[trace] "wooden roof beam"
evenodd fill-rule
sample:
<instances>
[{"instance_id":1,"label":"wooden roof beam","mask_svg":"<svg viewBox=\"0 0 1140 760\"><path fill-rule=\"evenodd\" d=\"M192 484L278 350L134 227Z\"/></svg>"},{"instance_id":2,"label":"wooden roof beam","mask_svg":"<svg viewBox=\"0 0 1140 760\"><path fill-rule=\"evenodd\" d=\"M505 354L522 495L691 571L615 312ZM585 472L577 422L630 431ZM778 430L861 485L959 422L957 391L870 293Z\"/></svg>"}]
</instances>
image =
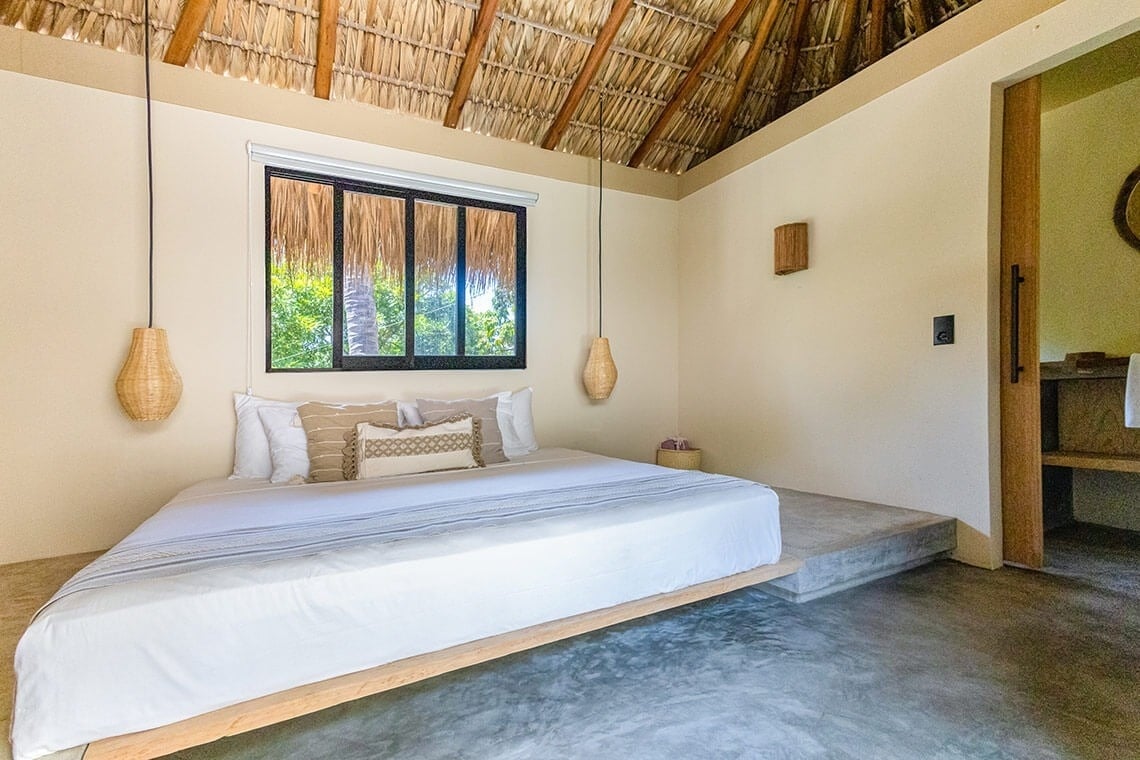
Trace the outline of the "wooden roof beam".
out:
<instances>
[{"instance_id":1,"label":"wooden roof beam","mask_svg":"<svg viewBox=\"0 0 1140 760\"><path fill-rule=\"evenodd\" d=\"M184 4L169 45L164 58L164 62L179 66L185 66L196 43L199 36L203 30L212 0L187 0Z\"/></svg>"},{"instance_id":2,"label":"wooden roof beam","mask_svg":"<svg viewBox=\"0 0 1140 760\"><path fill-rule=\"evenodd\" d=\"M496 14L499 0L482 0L475 23L443 123L447 127L456 128L462 110L467 100L473 78L482 58Z\"/></svg>"},{"instance_id":3,"label":"wooden roof beam","mask_svg":"<svg viewBox=\"0 0 1140 760\"><path fill-rule=\"evenodd\" d=\"M662 135L672 119L699 83L701 74L720 52L732 31L746 12L753 0L736 0L698 55L679 87L630 159L629 167L638 167L654 144Z\"/></svg>"},{"instance_id":4,"label":"wooden roof beam","mask_svg":"<svg viewBox=\"0 0 1140 760\"><path fill-rule=\"evenodd\" d=\"M915 25L916 37L925 34L929 29L929 16L925 0L909 0L911 10L915 20Z\"/></svg>"},{"instance_id":5,"label":"wooden roof beam","mask_svg":"<svg viewBox=\"0 0 1140 760\"><path fill-rule=\"evenodd\" d=\"M787 112L791 92L795 77L795 71L799 55L807 29L807 19L812 0L798 0L788 38L788 49L782 64L780 82L769 121L773 120Z\"/></svg>"},{"instance_id":6,"label":"wooden roof beam","mask_svg":"<svg viewBox=\"0 0 1140 760\"><path fill-rule=\"evenodd\" d=\"M887 0L871 0L870 9L870 20L868 28L868 50L869 56L867 65L871 65L881 59L884 53L885 39L886 7Z\"/></svg>"},{"instance_id":7,"label":"wooden roof beam","mask_svg":"<svg viewBox=\"0 0 1140 760\"><path fill-rule=\"evenodd\" d=\"M339 0L320 0L319 7L319 21L317 45L316 65L314 79L314 96L328 100L330 96L333 63L336 49L337 24L339 13Z\"/></svg>"},{"instance_id":8,"label":"wooden roof beam","mask_svg":"<svg viewBox=\"0 0 1140 760\"><path fill-rule=\"evenodd\" d=\"M834 62L830 86L834 86L848 77L850 73L850 53L857 29L857 22L859 0L845 0L844 16L841 29L834 52Z\"/></svg>"},{"instance_id":9,"label":"wooden roof beam","mask_svg":"<svg viewBox=\"0 0 1140 760\"><path fill-rule=\"evenodd\" d=\"M755 36L745 56L731 96L722 112L719 126L711 144L718 151L723 149L730 128L750 83L760 56L767 45L780 9L784 6L782 0L770 0L758 25Z\"/></svg>"},{"instance_id":10,"label":"wooden roof beam","mask_svg":"<svg viewBox=\"0 0 1140 760\"><path fill-rule=\"evenodd\" d=\"M633 4L633 0L615 0L609 15L599 32L583 66L576 77L563 103L542 142L542 147L546 149L555 149L563 135L611 45L620 27Z\"/></svg>"}]
</instances>

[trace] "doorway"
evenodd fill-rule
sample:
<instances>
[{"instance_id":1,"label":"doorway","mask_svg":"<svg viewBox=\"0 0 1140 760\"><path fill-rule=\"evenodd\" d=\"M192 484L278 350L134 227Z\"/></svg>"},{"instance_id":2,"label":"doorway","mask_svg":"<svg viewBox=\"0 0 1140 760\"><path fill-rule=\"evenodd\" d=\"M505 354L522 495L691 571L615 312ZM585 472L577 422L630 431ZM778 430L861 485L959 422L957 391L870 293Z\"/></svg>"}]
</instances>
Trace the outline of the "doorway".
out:
<instances>
[{"instance_id":1,"label":"doorway","mask_svg":"<svg viewBox=\"0 0 1140 760\"><path fill-rule=\"evenodd\" d=\"M1140 431L1124 427L1124 386L1129 354L1140 353L1140 256L1112 226L1112 204L1121 185L1140 159L1140 36L1133 34L1006 90L1003 130L1001 298L1001 359L1003 550L1005 563L1039 569L1048 564L1048 530L1090 524L1111 530L1140 531ZM1102 535L1096 529L1080 535Z\"/></svg>"}]
</instances>

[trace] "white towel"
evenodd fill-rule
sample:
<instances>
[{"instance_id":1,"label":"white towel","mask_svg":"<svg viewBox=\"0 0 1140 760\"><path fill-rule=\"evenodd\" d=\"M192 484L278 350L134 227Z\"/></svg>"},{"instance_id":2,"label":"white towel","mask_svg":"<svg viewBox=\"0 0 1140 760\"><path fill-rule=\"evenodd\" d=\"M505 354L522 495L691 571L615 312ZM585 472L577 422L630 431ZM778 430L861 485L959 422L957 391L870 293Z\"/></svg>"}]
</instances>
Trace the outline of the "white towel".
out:
<instances>
[{"instance_id":1,"label":"white towel","mask_svg":"<svg viewBox=\"0 0 1140 760\"><path fill-rule=\"evenodd\" d=\"M1130 359L1126 382L1124 409L1125 427L1132 428L1140 428L1140 354L1132 354Z\"/></svg>"}]
</instances>

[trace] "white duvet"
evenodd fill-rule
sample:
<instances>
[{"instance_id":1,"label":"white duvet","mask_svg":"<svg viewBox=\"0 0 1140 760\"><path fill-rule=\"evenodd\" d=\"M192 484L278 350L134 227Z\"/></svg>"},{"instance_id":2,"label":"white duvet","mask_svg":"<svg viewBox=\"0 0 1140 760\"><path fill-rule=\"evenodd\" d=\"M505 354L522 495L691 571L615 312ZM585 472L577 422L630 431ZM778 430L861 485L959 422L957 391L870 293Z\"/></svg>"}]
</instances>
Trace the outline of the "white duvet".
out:
<instances>
[{"instance_id":1,"label":"white duvet","mask_svg":"<svg viewBox=\"0 0 1140 760\"><path fill-rule=\"evenodd\" d=\"M472 529L398 541L327 550L311 555L221 567L79 591L54 601L36 618L18 645L12 737L14 760L29 760L101 739L161 726L250 699L419 654L727 576L779 560L781 546L777 497L770 489L758 487ZM351 517L381 495L407 504L625 480L658 470L653 466L565 450L545 450L520 460L478 470L304 486L271 486L263 482L207 481L182 492L119 546L200 530L303 522L324 515Z\"/></svg>"}]
</instances>

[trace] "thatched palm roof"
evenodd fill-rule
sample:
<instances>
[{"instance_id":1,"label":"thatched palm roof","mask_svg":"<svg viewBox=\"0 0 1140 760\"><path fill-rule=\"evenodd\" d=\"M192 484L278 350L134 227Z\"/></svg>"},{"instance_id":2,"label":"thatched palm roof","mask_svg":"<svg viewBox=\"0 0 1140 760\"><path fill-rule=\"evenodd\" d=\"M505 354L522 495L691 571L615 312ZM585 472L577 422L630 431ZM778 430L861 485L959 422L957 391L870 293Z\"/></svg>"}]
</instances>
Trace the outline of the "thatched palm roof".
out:
<instances>
[{"instance_id":1,"label":"thatched palm roof","mask_svg":"<svg viewBox=\"0 0 1140 760\"><path fill-rule=\"evenodd\" d=\"M333 193L330 185L273 177L270 208L271 226L270 253L274 263L323 274L332 271ZM372 274L376 272L402 280L405 269L405 205L401 198L344 192L344 247L346 268L350 274ZM477 292L489 287L515 289L516 219L513 213L477 207L466 208L465 257L468 287ZM457 256L457 208L447 204L417 202L415 212L415 274L417 282L454 285Z\"/></svg>"},{"instance_id":2,"label":"thatched palm roof","mask_svg":"<svg viewBox=\"0 0 1140 760\"><path fill-rule=\"evenodd\" d=\"M681 173L981 0L316 0L153 0L153 55L165 61L328 98L351 100L403 112L471 131L586 155L597 155L597 93L605 93L604 152L609 161ZM0 23L138 54L142 47L140 0L0 0Z\"/></svg>"}]
</instances>

